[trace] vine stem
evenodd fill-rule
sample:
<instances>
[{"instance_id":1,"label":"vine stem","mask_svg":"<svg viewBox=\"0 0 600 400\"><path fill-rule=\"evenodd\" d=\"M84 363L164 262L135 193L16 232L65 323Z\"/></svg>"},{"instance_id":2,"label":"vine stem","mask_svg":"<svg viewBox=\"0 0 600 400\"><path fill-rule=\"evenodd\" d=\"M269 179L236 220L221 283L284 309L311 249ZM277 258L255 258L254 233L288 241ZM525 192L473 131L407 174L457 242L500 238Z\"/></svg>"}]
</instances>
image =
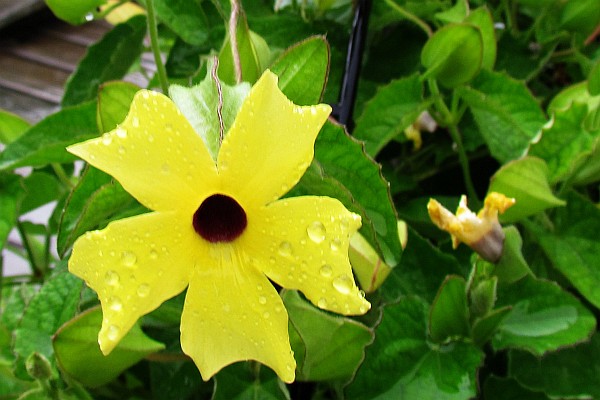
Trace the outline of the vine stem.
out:
<instances>
[{"instance_id":1,"label":"vine stem","mask_svg":"<svg viewBox=\"0 0 600 400\"><path fill-rule=\"evenodd\" d=\"M456 144L458 156L468 197L473 205L479 206L481 203L473 184L470 171L469 161L463 144L461 135L457 125L458 123L458 119L456 115L450 111L441 96L439 88L435 79L428 79L428 85L432 94L437 111L441 114L441 124L446 126L454 143ZM458 109L458 101L453 101L453 108L454 110Z\"/></svg>"},{"instance_id":2,"label":"vine stem","mask_svg":"<svg viewBox=\"0 0 600 400\"><path fill-rule=\"evenodd\" d=\"M147 14L147 20L149 36L150 36L151 46L157 69L157 73L162 90L164 94L168 94L168 88L169 86L165 67L162 61L159 45L158 37L157 24L154 9L154 4L153 0L146 0Z\"/></svg>"},{"instance_id":3,"label":"vine stem","mask_svg":"<svg viewBox=\"0 0 600 400\"><path fill-rule=\"evenodd\" d=\"M241 8L239 0L231 0L231 13L229 21L229 30L230 42L235 73L236 83L241 83L243 79L242 72L241 59L238 46L237 37L237 29Z\"/></svg>"},{"instance_id":4,"label":"vine stem","mask_svg":"<svg viewBox=\"0 0 600 400\"><path fill-rule=\"evenodd\" d=\"M66 173L61 164L57 163L51 163L50 165L53 170L61 183L65 185L69 190L73 189L74 187L75 186Z\"/></svg>"},{"instance_id":5,"label":"vine stem","mask_svg":"<svg viewBox=\"0 0 600 400\"><path fill-rule=\"evenodd\" d=\"M20 236L30 264L35 276L39 277L43 276L43 271L41 267L37 265L34 252L30 242L28 238L24 227L21 221L17 219L15 225Z\"/></svg>"},{"instance_id":6,"label":"vine stem","mask_svg":"<svg viewBox=\"0 0 600 400\"><path fill-rule=\"evenodd\" d=\"M433 34L432 30L427 23L415 15L409 12L391 0L385 0L386 4L408 20L412 22L422 29L430 38Z\"/></svg>"}]
</instances>

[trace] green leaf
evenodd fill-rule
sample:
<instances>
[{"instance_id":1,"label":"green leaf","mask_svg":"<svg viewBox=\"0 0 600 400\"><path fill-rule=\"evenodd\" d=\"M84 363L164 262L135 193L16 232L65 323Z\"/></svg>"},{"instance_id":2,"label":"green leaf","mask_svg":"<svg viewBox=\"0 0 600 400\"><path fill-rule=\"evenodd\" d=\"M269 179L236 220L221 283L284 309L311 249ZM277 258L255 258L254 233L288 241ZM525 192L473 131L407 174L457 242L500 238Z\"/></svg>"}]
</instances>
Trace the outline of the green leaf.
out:
<instances>
[{"instance_id":1,"label":"green leaf","mask_svg":"<svg viewBox=\"0 0 600 400\"><path fill-rule=\"evenodd\" d=\"M21 215L59 198L64 192L64 188L55 176L43 171L33 171L30 175L23 179L24 197L19 208L19 212Z\"/></svg>"},{"instance_id":2,"label":"green leaf","mask_svg":"<svg viewBox=\"0 0 600 400\"><path fill-rule=\"evenodd\" d=\"M31 128L16 140L8 145L0 155L0 170L12 169L23 166L43 166L53 162L62 163L71 162L77 158L71 155L65 150L66 146L94 137L98 135L96 120L96 102L90 102L73 107L65 108L46 118Z\"/></svg>"},{"instance_id":3,"label":"green leaf","mask_svg":"<svg viewBox=\"0 0 600 400\"><path fill-rule=\"evenodd\" d=\"M448 275L461 274L461 268L456 259L448 254L431 245L431 243L419 235L416 231L409 227L407 244L399 264L393 269L379 291L387 302L397 302L402 296L416 295L432 303L440 286Z\"/></svg>"},{"instance_id":4,"label":"green leaf","mask_svg":"<svg viewBox=\"0 0 600 400\"><path fill-rule=\"evenodd\" d=\"M246 83L230 86L220 81L214 81L210 71L201 83L191 88L176 85L172 85L169 89L170 96L183 114L203 140L212 157L216 160L220 144L220 134L226 134L233 123L242 104L250 89L250 85ZM208 71L213 69L212 63L209 64ZM219 99L222 99L222 105L220 105ZM219 114L219 106L221 109Z\"/></svg>"},{"instance_id":5,"label":"green leaf","mask_svg":"<svg viewBox=\"0 0 600 400\"><path fill-rule=\"evenodd\" d=\"M21 179L19 176L11 174L0 174L0 249L3 249L5 242L7 239L9 234L16 222L18 215L19 202L23 195L21 184Z\"/></svg>"},{"instance_id":6,"label":"green leaf","mask_svg":"<svg viewBox=\"0 0 600 400\"><path fill-rule=\"evenodd\" d=\"M62 107L76 105L96 98L100 84L110 80L120 79L126 74L131 66L139 57L142 51L143 39L146 33L146 16L138 15L121 24L117 25L110 31L97 43L89 47L86 54L79 64L76 70L70 77L67 83L62 101Z\"/></svg>"},{"instance_id":7,"label":"green leaf","mask_svg":"<svg viewBox=\"0 0 600 400\"><path fill-rule=\"evenodd\" d=\"M258 369L253 371L248 363L236 363L221 370L215 377L215 389L211 400L289 400L289 394L285 385L280 382L275 374L270 369L258 365L254 366Z\"/></svg>"},{"instance_id":8,"label":"green leaf","mask_svg":"<svg viewBox=\"0 0 600 400\"><path fill-rule=\"evenodd\" d=\"M449 338L464 337L469 337L469 308L467 302L467 297L466 282L464 278L457 276L448 276L441 286L435 299L431 307L429 317L429 332L433 341L438 342L443 342Z\"/></svg>"},{"instance_id":9,"label":"green leaf","mask_svg":"<svg viewBox=\"0 0 600 400\"><path fill-rule=\"evenodd\" d=\"M308 194L336 197L349 209L362 216L362 225L361 232L365 238L382 256L385 262L391 267L397 266L402 253L402 249L398 234L397 220L394 206L391 200L388 185L382 177L379 166L365 154L361 144L349 136L342 126L327 121L316 140L314 166L310 168L307 177L304 177L288 195L293 196ZM324 179L330 181L326 185ZM315 167L317 172L315 177Z\"/></svg>"},{"instance_id":10,"label":"green leaf","mask_svg":"<svg viewBox=\"0 0 600 400\"><path fill-rule=\"evenodd\" d=\"M497 49L497 42L495 34L494 23L493 19L488 9L484 6L470 12L464 21L465 22L470 23L478 27L481 33L483 46L482 59L482 68L492 70L496 61Z\"/></svg>"},{"instance_id":11,"label":"green leaf","mask_svg":"<svg viewBox=\"0 0 600 400\"><path fill-rule=\"evenodd\" d=\"M491 339L496 332L498 328L511 311L511 307L508 306L492 311L486 315L475 320L472 326L471 335L474 342L477 346L482 347Z\"/></svg>"},{"instance_id":12,"label":"green leaf","mask_svg":"<svg viewBox=\"0 0 600 400\"><path fill-rule=\"evenodd\" d=\"M525 399L530 400L550 400L547 396L542 393L531 391L521 386L514 379L506 378L500 378L495 376L491 376L486 379L483 390L485 400L521 400Z\"/></svg>"},{"instance_id":13,"label":"green leaf","mask_svg":"<svg viewBox=\"0 0 600 400\"><path fill-rule=\"evenodd\" d=\"M498 192L516 199L516 203L500 216L501 222L515 222L540 212L546 209L560 206L564 206L566 202L554 196L550 188L548 181L548 167L544 161L535 157L526 157L521 159L509 162L503 166L492 176L488 192Z\"/></svg>"},{"instance_id":14,"label":"green leaf","mask_svg":"<svg viewBox=\"0 0 600 400\"><path fill-rule=\"evenodd\" d=\"M588 76L588 91L590 95L595 96L600 95L600 60L594 66Z\"/></svg>"},{"instance_id":15,"label":"green leaf","mask_svg":"<svg viewBox=\"0 0 600 400\"><path fill-rule=\"evenodd\" d=\"M365 360L359 369L354 380L345 390L346 397L353 400L382 399L462 400L476 396L477 376L476 371L483 359L483 353L471 344L460 342L456 342L446 346L432 346L428 343L426 335L427 325L427 305L416 298L408 297L397 304L385 307L382 321L376 329L375 341L367 350Z\"/></svg>"},{"instance_id":16,"label":"green leaf","mask_svg":"<svg viewBox=\"0 0 600 400\"><path fill-rule=\"evenodd\" d=\"M395 80L384 86L380 87L375 95L366 105L364 111L357 120L355 129L353 133L354 137L365 142L365 151L374 158L384 146L393 139L399 137L404 138L403 131L417 120L418 116L427 108L430 103L423 100L423 87L417 74L412 76Z\"/></svg>"},{"instance_id":17,"label":"green leaf","mask_svg":"<svg viewBox=\"0 0 600 400\"><path fill-rule=\"evenodd\" d=\"M171 400L192 399L196 396L201 399L210 398L213 387L213 382L204 382L195 364L191 362L183 361L165 363L157 362L150 363L150 378L152 395L157 399L166 400ZM169 385L164 385L166 381ZM176 346L180 347L179 342Z\"/></svg>"},{"instance_id":18,"label":"green leaf","mask_svg":"<svg viewBox=\"0 0 600 400\"><path fill-rule=\"evenodd\" d=\"M60 255L64 256L77 238L87 231L101 227L112 219L137 203L123 187L110 176L95 168L88 166L83 173L77 185L67 199L60 220L57 242L57 249Z\"/></svg>"},{"instance_id":19,"label":"green leaf","mask_svg":"<svg viewBox=\"0 0 600 400\"><path fill-rule=\"evenodd\" d=\"M0 109L0 143L5 145L11 143L19 137L30 128L30 124L22 118L16 115L6 111Z\"/></svg>"},{"instance_id":20,"label":"green leaf","mask_svg":"<svg viewBox=\"0 0 600 400\"><path fill-rule=\"evenodd\" d=\"M347 380L353 376L364 357L364 349L373 339L373 334L367 327L352 319L330 314L320 310L303 300L296 291L286 291L282 297L289 316L290 332L290 339L297 364L296 380L304 381Z\"/></svg>"},{"instance_id":21,"label":"green leaf","mask_svg":"<svg viewBox=\"0 0 600 400\"><path fill-rule=\"evenodd\" d=\"M441 28L432 36L428 40L421 52L421 63L427 69L422 78L436 78L444 87L453 88L470 81L477 75L482 65L483 45L481 30L473 24L461 23L463 24L450 24Z\"/></svg>"},{"instance_id":22,"label":"green leaf","mask_svg":"<svg viewBox=\"0 0 600 400\"><path fill-rule=\"evenodd\" d=\"M544 127L543 133L539 142L532 146L529 154L537 156L547 161L550 173L550 182L556 182L565 179L580 159L587 154L591 153L600 136L600 127L589 129L585 122L588 115L588 105L584 103L573 102L569 108L565 109L554 108L554 114L552 123Z\"/></svg>"},{"instance_id":23,"label":"green leaf","mask_svg":"<svg viewBox=\"0 0 600 400\"><path fill-rule=\"evenodd\" d=\"M158 18L173 31L186 42L195 45L201 45L208 39L209 31L208 20L201 7L200 2L185 0L154 0L155 11Z\"/></svg>"},{"instance_id":24,"label":"green leaf","mask_svg":"<svg viewBox=\"0 0 600 400\"><path fill-rule=\"evenodd\" d=\"M316 104L321 100L327 81L329 67L330 51L328 42L324 36L314 36L296 44L286 50L269 68L274 73L279 76L278 84L280 89L290 100L299 105L311 105Z\"/></svg>"},{"instance_id":25,"label":"green leaf","mask_svg":"<svg viewBox=\"0 0 600 400\"><path fill-rule=\"evenodd\" d=\"M570 348L563 349L557 352L546 354L542 359L524 352L510 351L509 356L509 374L522 385L534 391L542 391L552 398L571 399L600 399L600 380L598 380L598 372L600 368L600 360L598 356L600 352L600 334L595 334L590 341Z\"/></svg>"},{"instance_id":26,"label":"green leaf","mask_svg":"<svg viewBox=\"0 0 600 400\"><path fill-rule=\"evenodd\" d=\"M67 322L57 331L52 343L58 364L63 371L86 386L95 387L109 383L128 368L141 360L148 355L164 349L164 345L146 336L137 323L132 328L109 355L104 356L100 350L98 343L98 335L102 322L102 312L99 306L86 311Z\"/></svg>"},{"instance_id":27,"label":"green leaf","mask_svg":"<svg viewBox=\"0 0 600 400\"><path fill-rule=\"evenodd\" d=\"M587 339L595 329L596 323L595 319L591 312L580 303L575 297L561 289L556 283L527 277L511 285L502 288L498 294L498 306L513 306L511 313L504 319L492 341L493 347L497 350L508 348L514 348L526 350L538 356L565 346L576 344Z\"/></svg>"},{"instance_id":28,"label":"green leaf","mask_svg":"<svg viewBox=\"0 0 600 400\"><path fill-rule=\"evenodd\" d=\"M567 197L567 206L557 210L554 231L550 232L534 224L528 224L527 228L531 230L534 235L534 239L538 242L554 268L560 271L585 298L596 307L600 309L600 292L598 288L600 284L600 243L597 239L597 232L600 232L600 210L589 201L571 191Z\"/></svg>"},{"instance_id":29,"label":"green leaf","mask_svg":"<svg viewBox=\"0 0 600 400\"><path fill-rule=\"evenodd\" d=\"M447 10L440 12L434 14L434 17L438 20L444 23L455 23L462 22L465 17L469 14L469 8L467 0L457 0L455 5Z\"/></svg>"},{"instance_id":30,"label":"green leaf","mask_svg":"<svg viewBox=\"0 0 600 400\"><path fill-rule=\"evenodd\" d=\"M125 82L108 82L100 86L98 93L98 125L100 132L107 132L115 128L124 120L128 113L135 94L141 89L137 85Z\"/></svg>"},{"instance_id":31,"label":"green leaf","mask_svg":"<svg viewBox=\"0 0 600 400\"><path fill-rule=\"evenodd\" d=\"M71 0L45 0L47 5L58 18L75 25L84 24L87 20L87 16L93 14L99 6L107 2L107 0L79 0L75 1Z\"/></svg>"},{"instance_id":32,"label":"green leaf","mask_svg":"<svg viewBox=\"0 0 600 400\"><path fill-rule=\"evenodd\" d=\"M470 87L461 88L460 94L472 111L476 123L490 150L492 156L502 163L519 158L525 154L529 146L538 136L546 120L542 111L536 100L523 83L515 80L503 73L482 70L478 77L473 81Z\"/></svg>"},{"instance_id":33,"label":"green leaf","mask_svg":"<svg viewBox=\"0 0 600 400\"><path fill-rule=\"evenodd\" d=\"M81 280L67 272L60 272L45 282L41 289L31 300L15 333L14 350L17 355L17 359L15 363L15 376L24 379L30 379L25 369L25 361L34 351L53 361L52 336L61 325L73 317L76 312L83 284Z\"/></svg>"}]
</instances>

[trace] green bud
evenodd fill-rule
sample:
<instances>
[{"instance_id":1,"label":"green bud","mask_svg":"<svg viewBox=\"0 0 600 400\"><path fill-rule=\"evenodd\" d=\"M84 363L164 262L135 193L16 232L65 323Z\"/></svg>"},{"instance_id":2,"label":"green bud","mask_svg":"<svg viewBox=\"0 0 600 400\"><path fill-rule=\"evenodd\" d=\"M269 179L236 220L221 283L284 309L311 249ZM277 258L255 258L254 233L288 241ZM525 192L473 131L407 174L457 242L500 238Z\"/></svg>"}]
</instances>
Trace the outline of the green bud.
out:
<instances>
[{"instance_id":1,"label":"green bud","mask_svg":"<svg viewBox=\"0 0 600 400\"><path fill-rule=\"evenodd\" d=\"M47 380L52 378L53 373L51 365L47 358L40 353L34 352L27 358L25 363L26 369L28 373L33 379L38 380Z\"/></svg>"}]
</instances>

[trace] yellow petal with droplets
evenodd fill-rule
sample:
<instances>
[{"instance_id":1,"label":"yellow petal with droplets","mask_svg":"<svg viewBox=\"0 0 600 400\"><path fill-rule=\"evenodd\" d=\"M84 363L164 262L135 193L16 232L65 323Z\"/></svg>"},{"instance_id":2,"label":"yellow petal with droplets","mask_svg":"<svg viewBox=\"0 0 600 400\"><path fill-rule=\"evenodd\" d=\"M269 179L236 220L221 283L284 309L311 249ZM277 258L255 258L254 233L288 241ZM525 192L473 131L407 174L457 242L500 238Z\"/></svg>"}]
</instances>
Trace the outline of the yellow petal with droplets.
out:
<instances>
[{"instance_id":1,"label":"yellow petal with droplets","mask_svg":"<svg viewBox=\"0 0 600 400\"><path fill-rule=\"evenodd\" d=\"M301 290L309 300L320 308L347 315L363 314L369 310L370 306L355 283L348 257L349 237L355 233L361 224L359 216L348 211L338 200L326 197L306 196L279 200L249 214L248 229L239 239L239 245L247 251L253 263L271 279L284 288Z\"/></svg>"},{"instance_id":2,"label":"yellow petal with droplets","mask_svg":"<svg viewBox=\"0 0 600 400\"><path fill-rule=\"evenodd\" d=\"M246 360L256 360L272 368L284 382L293 382L295 375L295 362L289 341L287 313L280 297L269 281L264 275L250 266L247 257L242 250L236 250L237 245L224 244L212 246L211 251L214 264L199 266L193 276L186 296L181 325L181 344L183 351L193 359L200 371L204 380L208 380L222 368L234 362Z\"/></svg>"},{"instance_id":3,"label":"yellow petal with droplets","mask_svg":"<svg viewBox=\"0 0 600 400\"><path fill-rule=\"evenodd\" d=\"M216 167L202 140L169 98L159 93L143 90L136 94L127 117L120 126L98 138L70 146L67 150L117 179L129 193L149 209L160 211L175 210L193 213L203 199L210 194L204 190L215 186L216 178Z\"/></svg>"},{"instance_id":4,"label":"yellow petal with droplets","mask_svg":"<svg viewBox=\"0 0 600 400\"><path fill-rule=\"evenodd\" d=\"M244 102L231 128L225 137L218 155L217 165L226 191L235 190L241 202L255 206L263 205L279 198L295 185L312 161L314 154L314 143L317 135L331 111L329 105L303 106L295 106L277 87L277 76L267 70L253 87Z\"/></svg>"},{"instance_id":5,"label":"yellow petal with droplets","mask_svg":"<svg viewBox=\"0 0 600 400\"><path fill-rule=\"evenodd\" d=\"M103 322L99 337L100 346L103 353L108 354L141 316L157 308L161 303L183 291L187 285L194 265L202 254L207 253L206 246L193 231L191 219L174 213L149 213L110 223L104 230L88 232L76 241L69 262L69 270L86 281L88 285L97 292L102 305L103 315Z\"/></svg>"}]
</instances>

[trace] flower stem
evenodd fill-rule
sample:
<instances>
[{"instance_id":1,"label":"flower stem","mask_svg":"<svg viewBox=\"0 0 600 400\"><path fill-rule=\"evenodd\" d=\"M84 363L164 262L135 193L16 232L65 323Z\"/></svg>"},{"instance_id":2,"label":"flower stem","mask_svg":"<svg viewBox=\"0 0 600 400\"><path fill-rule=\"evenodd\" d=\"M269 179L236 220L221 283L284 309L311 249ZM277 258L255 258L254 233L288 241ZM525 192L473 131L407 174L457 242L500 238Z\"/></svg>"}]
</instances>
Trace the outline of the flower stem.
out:
<instances>
[{"instance_id":1,"label":"flower stem","mask_svg":"<svg viewBox=\"0 0 600 400\"><path fill-rule=\"evenodd\" d=\"M159 45L158 36L156 17L155 17L153 0L146 0L147 12L147 20L149 36L150 36L151 46L157 68L157 73L162 90L164 94L168 94L168 88L169 86L165 67L162 61Z\"/></svg>"},{"instance_id":2,"label":"flower stem","mask_svg":"<svg viewBox=\"0 0 600 400\"><path fill-rule=\"evenodd\" d=\"M27 236L25 229L21 221L17 219L15 225L18 231L22 241L23 246L27 254L29 262L34 274L34 276L39 277L43 276L43 271L41 267L37 264L36 257L28 237Z\"/></svg>"},{"instance_id":3,"label":"flower stem","mask_svg":"<svg viewBox=\"0 0 600 400\"><path fill-rule=\"evenodd\" d=\"M397 12L401 15L406 19L412 22L422 29L427 35L429 37L433 36L433 32L429 25L421 19L415 15L409 12L391 0L385 0L386 4Z\"/></svg>"},{"instance_id":4,"label":"flower stem","mask_svg":"<svg viewBox=\"0 0 600 400\"><path fill-rule=\"evenodd\" d=\"M237 27L241 9L241 5L239 4L239 0L231 0L231 13L229 23L229 29L230 45L232 53L236 83L241 83L243 78L242 74L241 59L238 46L237 37Z\"/></svg>"},{"instance_id":5,"label":"flower stem","mask_svg":"<svg viewBox=\"0 0 600 400\"><path fill-rule=\"evenodd\" d=\"M61 164L57 163L51 163L50 165L56 175L61 183L70 190L74 188L74 185L66 173Z\"/></svg>"}]
</instances>

